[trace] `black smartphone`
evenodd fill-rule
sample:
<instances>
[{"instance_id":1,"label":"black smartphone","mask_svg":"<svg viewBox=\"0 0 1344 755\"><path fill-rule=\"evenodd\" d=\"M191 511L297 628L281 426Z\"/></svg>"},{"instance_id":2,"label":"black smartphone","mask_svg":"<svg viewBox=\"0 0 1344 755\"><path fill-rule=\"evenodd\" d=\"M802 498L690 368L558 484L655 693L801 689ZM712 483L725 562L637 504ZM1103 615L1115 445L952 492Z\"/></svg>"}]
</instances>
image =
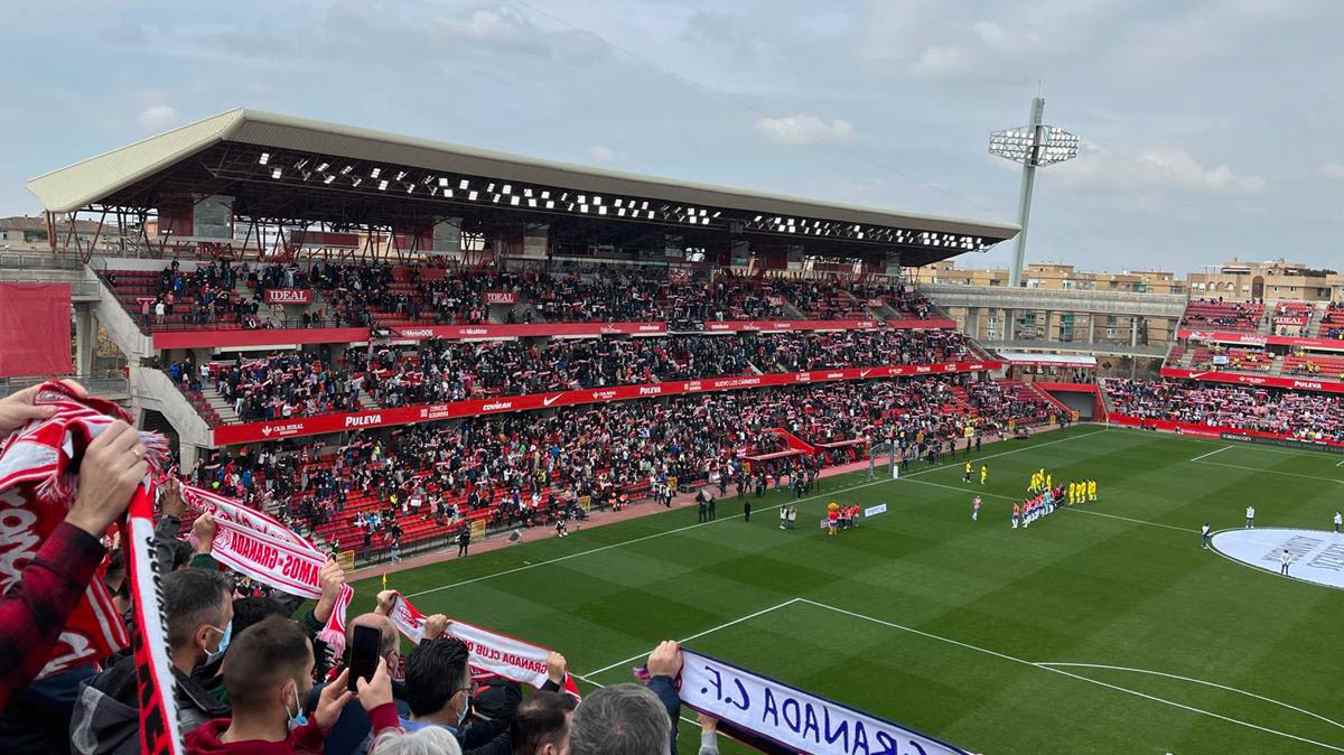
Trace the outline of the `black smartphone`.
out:
<instances>
[{"instance_id":1,"label":"black smartphone","mask_svg":"<svg viewBox=\"0 0 1344 755\"><path fill-rule=\"evenodd\" d=\"M379 657L379 648L381 641L381 632L376 628L365 626L354 626L348 678L348 690L357 692L357 680L362 677L367 681L371 680L377 668Z\"/></svg>"}]
</instances>

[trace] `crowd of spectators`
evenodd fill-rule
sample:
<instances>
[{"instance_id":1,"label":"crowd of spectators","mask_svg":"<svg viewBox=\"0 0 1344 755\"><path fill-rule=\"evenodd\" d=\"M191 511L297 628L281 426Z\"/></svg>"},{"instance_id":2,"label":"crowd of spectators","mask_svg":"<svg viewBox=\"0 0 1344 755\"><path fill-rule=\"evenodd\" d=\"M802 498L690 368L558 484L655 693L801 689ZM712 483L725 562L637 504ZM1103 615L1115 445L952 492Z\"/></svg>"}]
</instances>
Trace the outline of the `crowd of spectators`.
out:
<instances>
[{"instance_id":1,"label":"crowd of spectators","mask_svg":"<svg viewBox=\"0 0 1344 755\"><path fill-rule=\"evenodd\" d=\"M701 394L664 401L642 400L561 409L551 413L516 413L362 433L340 448L323 450L311 443L268 444L255 454L219 458L199 466L199 481L272 511L311 532L342 518L349 498L362 492L376 496L379 503L355 522L373 541L397 540L408 517L432 520L446 529L475 512L490 509L491 526L526 526L577 516L576 502L585 495L597 506L620 505L632 489L656 498L674 478L683 486L698 480L740 481L749 489L757 478L796 477L806 462L840 463L862 459L866 444L845 442L889 439L899 445L903 456L922 458L963 437L968 423L990 436L1049 419L1048 406L1014 396L996 382L954 377L927 377ZM752 459L787 450L775 429L788 431L806 443L825 445L825 455L817 460L795 453L753 463Z\"/></svg>"},{"instance_id":2,"label":"crowd of spectators","mask_svg":"<svg viewBox=\"0 0 1344 755\"><path fill-rule=\"evenodd\" d=\"M1283 391L1274 389L1171 380L1143 381L1123 379L1107 379L1103 384L1115 412L1143 419L1175 421L1209 426L1277 433L1300 439L1344 441L1344 397L1329 394Z\"/></svg>"},{"instance_id":3,"label":"crowd of spectators","mask_svg":"<svg viewBox=\"0 0 1344 755\"><path fill-rule=\"evenodd\" d=\"M967 339L958 332L878 329L865 331L700 335L560 340L534 345L515 340L473 341L427 340L415 347L350 347L336 357L329 347L198 364L190 357L165 367L172 380L190 395L198 394L202 385L212 386L243 422L269 420L358 410L362 394L384 407L525 394L753 374L839 368L951 362L971 357Z\"/></svg>"},{"instance_id":4,"label":"crowd of spectators","mask_svg":"<svg viewBox=\"0 0 1344 755\"><path fill-rule=\"evenodd\" d=\"M959 332L947 330L880 330L867 330L772 334L756 338L749 345L752 363L764 372L778 372L902 364L927 364L956 361L970 357L967 338Z\"/></svg>"},{"instance_id":5,"label":"crowd of spectators","mask_svg":"<svg viewBox=\"0 0 1344 755\"><path fill-rule=\"evenodd\" d=\"M77 489L69 512L36 547L35 557L16 562L13 583L0 598L0 650L11 661L0 675L0 739L7 752L126 754L142 752L142 739L166 750L167 727L151 708L159 692L171 699L186 753L433 754L613 755L626 752L677 752L678 696L674 685L683 661L676 642L662 642L648 655L646 682L605 687L579 699L562 692L569 676L567 659L557 651L547 654L542 687L525 698L519 683L473 673L470 646L447 632L450 622L443 613L425 617L424 636L406 655L391 616L397 594L387 590L377 593L372 611L346 618L344 644L349 649L363 630L376 632L375 667L354 679L354 654L340 652L320 630L337 609L348 579L336 560L328 560L316 575L320 595L309 604L225 568L214 557L218 524L207 514L190 523L191 541L180 540L188 512L175 480L161 484L150 554L168 667L155 670L167 681L157 688L130 648L109 655L89 646L62 658L61 671L42 667L71 627L81 627L81 605L96 583L108 591L118 612L97 615L106 632L113 622L136 631L126 541L103 535L121 518L148 471L145 446L129 424L115 420L88 444L78 464ZM48 416L33 403L34 389L0 400L0 442L30 420ZM716 722L702 718L701 754L717 754ZM157 639L141 626L143 642Z\"/></svg>"}]
</instances>

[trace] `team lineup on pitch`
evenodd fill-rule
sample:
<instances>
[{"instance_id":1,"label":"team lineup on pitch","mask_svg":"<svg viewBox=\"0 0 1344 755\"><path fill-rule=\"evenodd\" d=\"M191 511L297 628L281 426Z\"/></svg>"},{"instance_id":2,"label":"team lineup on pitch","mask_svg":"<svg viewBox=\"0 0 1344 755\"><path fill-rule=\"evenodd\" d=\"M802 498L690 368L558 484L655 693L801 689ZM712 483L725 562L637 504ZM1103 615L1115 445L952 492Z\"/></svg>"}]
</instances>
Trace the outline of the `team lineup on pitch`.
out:
<instances>
[{"instance_id":1,"label":"team lineup on pitch","mask_svg":"<svg viewBox=\"0 0 1344 755\"><path fill-rule=\"evenodd\" d=\"M1329 540L1338 489L1331 485L1285 496L1293 479L1337 480L1337 457L1243 445L1218 453L1228 477L1194 492L1188 485L1210 442L1136 431L1079 427L970 454L975 473L967 483L963 457L938 465L912 463L895 479L864 480L861 472L824 480L816 493L798 498L782 489L755 503L756 512L797 505L802 517L824 519L828 503L888 509L845 536L833 539L811 526L783 532L766 516L760 526L744 521L734 498L721 499L719 519L686 525L684 509L441 565L391 575L391 583L423 605L506 631L524 621L534 636L567 653L587 684L624 682L657 639L684 639L689 646L982 752L1111 751L1123 740L1157 752L1344 751L1343 724L1330 717L1332 685L1305 682L1326 672L1312 658L1327 651L1330 625L1341 617L1333 592L1294 573L1285 579L1263 566L1251 571L1198 546L1200 525L1209 520L1221 531L1240 531L1245 500L1259 507L1256 533L1296 528L1298 537ZM1098 500L1060 501L1055 515L1025 533L1012 531L1010 511L1042 468L1056 481L1095 481ZM1067 732L1051 707L1021 711L1010 702L1013 691L1070 700ZM629 607L653 598L678 608L666 621ZM947 685L953 678L998 692L969 700ZM1336 552L1328 541L1307 552L1322 570ZM878 693L895 679L922 694L891 697ZM1002 714L1037 723L1006 729L985 724ZM982 498L982 516L967 516L967 500ZM772 651L796 646L783 666ZM992 472L984 485L978 480L981 464ZM1275 628L1292 626L1293 642Z\"/></svg>"}]
</instances>

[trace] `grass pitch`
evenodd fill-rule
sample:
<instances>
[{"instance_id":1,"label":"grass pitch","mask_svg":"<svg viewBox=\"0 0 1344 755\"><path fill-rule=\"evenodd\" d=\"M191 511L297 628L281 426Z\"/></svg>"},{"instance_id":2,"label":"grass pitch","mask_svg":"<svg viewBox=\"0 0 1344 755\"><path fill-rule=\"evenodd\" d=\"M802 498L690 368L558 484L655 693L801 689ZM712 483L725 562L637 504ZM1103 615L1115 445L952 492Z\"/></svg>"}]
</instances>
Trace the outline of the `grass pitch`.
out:
<instances>
[{"instance_id":1,"label":"grass pitch","mask_svg":"<svg viewBox=\"0 0 1344 755\"><path fill-rule=\"evenodd\" d=\"M1198 527L1207 520L1217 529L1241 527L1245 505L1256 505L1258 525L1325 529L1344 502L1344 468L1340 456L1080 425L1027 440L993 444L975 456L976 484L961 483L961 456L944 466L913 465L900 481L868 481L864 472L825 479L821 494L801 501L798 530L781 532L774 506L792 497L775 490L759 500L748 524L736 499L720 500L718 521L697 526L694 509L679 510L391 575L389 583L427 613L440 612L555 647L590 684L623 683L658 639L687 639L688 646L982 753L1283 753L1344 751L1343 592L1252 569L1199 547ZM1093 478L1099 482L1101 500L1059 512L1025 529L1010 529L1009 512L1033 470L1042 466L1058 480ZM890 506L887 512L833 538L816 528L822 509L832 499ZM379 585L374 579L359 585L355 611L367 610ZM696 752L699 728L681 723L681 752ZM978 523L970 520L970 498L978 492L985 501ZM987 486L977 484L981 461L991 469ZM723 752L745 752L730 742Z\"/></svg>"}]
</instances>

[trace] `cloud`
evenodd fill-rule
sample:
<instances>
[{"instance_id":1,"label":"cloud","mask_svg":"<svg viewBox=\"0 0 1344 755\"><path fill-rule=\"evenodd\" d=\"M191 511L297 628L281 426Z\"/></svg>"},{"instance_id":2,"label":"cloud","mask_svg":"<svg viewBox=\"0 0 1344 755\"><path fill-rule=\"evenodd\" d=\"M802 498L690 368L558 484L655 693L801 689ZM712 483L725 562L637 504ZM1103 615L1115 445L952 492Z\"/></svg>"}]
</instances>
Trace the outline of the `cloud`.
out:
<instances>
[{"instance_id":1,"label":"cloud","mask_svg":"<svg viewBox=\"0 0 1344 755\"><path fill-rule=\"evenodd\" d=\"M1337 179L1344 179L1344 164L1333 162L1321 165L1320 174L1328 178Z\"/></svg>"},{"instance_id":2,"label":"cloud","mask_svg":"<svg viewBox=\"0 0 1344 755\"><path fill-rule=\"evenodd\" d=\"M606 163L611 161L615 158L615 154L613 150L605 146L599 145L595 145L589 148L589 155L592 161L598 163Z\"/></svg>"},{"instance_id":3,"label":"cloud","mask_svg":"<svg viewBox=\"0 0 1344 755\"><path fill-rule=\"evenodd\" d=\"M173 107L163 104L158 104L147 107L138 114L138 121L145 130L158 132L165 130L179 123L179 115Z\"/></svg>"},{"instance_id":4,"label":"cloud","mask_svg":"<svg viewBox=\"0 0 1344 755\"><path fill-rule=\"evenodd\" d=\"M757 118L754 128L769 141L779 144L796 145L806 145L842 142L850 140L854 133L853 127L848 121L837 119L829 121L812 114L803 113L778 118L766 117Z\"/></svg>"},{"instance_id":5,"label":"cloud","mask_svg":"<svg viewBox=\"0 0 1344 755\"><path fill-rule=\"evenodd\" d=\"M1167 146L1148 148L1132 153L1109 150L1090 143L1085 143L1079 158L1056 169L1063 180L1077 185L1122 190L1176 189L1190 192L1214 194L1231 193L1251 194L1261 192L1266 184L1264 177L1238 174L1227 164L1207 165L1182 148Z\"/></svg>"},{"instance_id":6,"label":"cloud","mask_svg":"<svg viewBox=\"0 0 1344 755\"><path fill-rule=\"evenodd\" d=\"M932 45L924 49L917 61L910 67L913 73L921 77L937 78L959 74L970 70L974 62L974 57L967 49L954 46Z\"/></svg>"}]
</instances>

